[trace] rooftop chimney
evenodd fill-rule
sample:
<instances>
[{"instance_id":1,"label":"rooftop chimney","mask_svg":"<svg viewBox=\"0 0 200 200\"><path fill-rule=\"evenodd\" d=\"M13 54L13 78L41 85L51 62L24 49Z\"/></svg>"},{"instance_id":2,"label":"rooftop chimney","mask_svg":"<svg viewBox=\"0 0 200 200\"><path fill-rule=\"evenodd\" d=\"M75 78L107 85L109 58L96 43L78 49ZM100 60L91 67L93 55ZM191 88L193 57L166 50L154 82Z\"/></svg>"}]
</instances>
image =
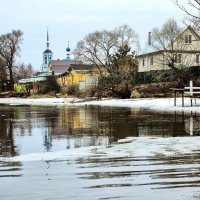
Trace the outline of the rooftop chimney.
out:
<instances>
[{"instance_id":1,"label":"rooftop chimney","mask_svg":"<svg viewBox=\"0 0 200 200\"><path fill-rule=\"evenodd\" d=\"M149 32L148 35L148 45L151 45L151 32Z\"/></svg>"}]
</instances>

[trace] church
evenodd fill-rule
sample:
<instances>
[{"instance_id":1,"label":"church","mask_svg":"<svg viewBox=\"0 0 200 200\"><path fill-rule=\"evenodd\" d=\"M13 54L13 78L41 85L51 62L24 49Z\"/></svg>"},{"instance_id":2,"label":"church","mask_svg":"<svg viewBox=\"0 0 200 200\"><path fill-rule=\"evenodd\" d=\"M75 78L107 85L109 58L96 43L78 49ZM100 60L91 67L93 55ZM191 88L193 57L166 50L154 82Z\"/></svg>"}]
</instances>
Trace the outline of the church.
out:
<instances>
[{"instance_id":1,"label":"church","mask_svg":"<svg viewBox=\"0 0 200 200\"><path fill-rule=\"evenodd\" d=\"M69 46L69 41L66 50L66 56L64 59L60 59L54 60L53 57L53 53L49 48L50 41L49 40L49 34L47 29L47 34L46 49L43 53L43 57L42 70L41 75L45 75L47 76L52 75L56 77L58 83L62 86L67 86L71 85L78 84L80 89L84 89L88 86L97 85L99 75L98 74L98 69L95 67L91 65L83 64L83 62L79 60L75 60L71 59L70 54L71 50Z\"/></svg>"},{"instance_id":2,"label":"church","mask_svg":"<svg viewBox=\"0 0 200 200\"><path fill-rule=\"evenodd\" d=\"M67 87L73 85L78 85L78 86L80 90L84 89L88 87L95 86L99 83L98 82L99 75L97 67L91 66L93 65L84 64L79 60L74 60L70 58L70 54L71 50L69 46L69 41L66 50L66 58L65 58L61 60L60 59L54 60L53 57L53 52L50 50L49 45L50 47L49 34L47 29L46 48L46 49L43 53L43 61L41 67L41 71L36 73L38 74L19 80L18 84L15 84L15 91L20 92L24 91L27 86L28 85L29 85L33 93L37 93L37 91L39 91L41 84L42 84L47 81L49 77L55 77L58 84L62 87Z\"/></svg>"},{"instance_id":3,"label":"church","mask_svg":"<svg viewBox=\"0 0 200 200\"><path fill-rule=\"evenodd\" d=\"M76 60L74 60L70 58L70 54L71 50L69 46L69 42L68 41L68 45L66 49L66 58L62 59L53 60L53 53L49 48L50 41L49 40L49 34L47 29L47 34L46 49L43 53L43 62L41 67L41 71L42 73L46 73L50 72L55 75L60 75L58 74L66 73L68 70L71 64L82 64L82 61Z\"/></svg>"}]
</instances>

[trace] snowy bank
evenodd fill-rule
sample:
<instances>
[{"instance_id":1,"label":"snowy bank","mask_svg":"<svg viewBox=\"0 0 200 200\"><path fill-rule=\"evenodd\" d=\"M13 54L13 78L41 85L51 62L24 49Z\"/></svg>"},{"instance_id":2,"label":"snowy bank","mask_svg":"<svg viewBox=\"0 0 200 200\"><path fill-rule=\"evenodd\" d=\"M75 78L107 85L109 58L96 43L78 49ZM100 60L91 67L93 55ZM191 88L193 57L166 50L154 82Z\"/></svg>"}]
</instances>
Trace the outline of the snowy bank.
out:
<instances>
[{"instance_id":1,"label":"snowy bank","mask_svg":"<svg viewBox=\"0 0 200 200\"><path fill-rule=\"evenodd\" d=\"M0 104L18 105L45 105L43 106L48 105L46 106L51 105L63 105L67 104L71 102L73 102L74 99L72 98L40 98L36 99L22 98L0 98Z\"/></svg>"},{"instance_id":2,"label":"snowy bank","mask_svg":"<svg viewBox=\"0 0 200 200\"><path fill-rule=\"evenodd\" d=\"M200 146L199 141L200 137L180 137L168 138L146 137L130 137L125 139L120 140L115 144L113 144L109 147L98 146L94 147L88 147L67 149L62 151L49 152L41 153L35 153L27 154L10 158L1 158L1 160L6 161L37 161L58 160L71 160L86 157L99 157L103 158L136 157L157 157L162 156L160 157L176 156L190 154L199 152Z\"/></svg>"},{"instance_id":3,"label":"snowy bank","mask_svg":"<svg viewBox=\"0 0 200 200\"><path fill-rule=\"evenodd\" d=\"M200 99L197 99L197 101L195 105L194 104L192 108L190 105L190 98L185 98L185 105L184 107L180 106L182 105L182 101L181 98L177 98L177 106L174 106L174 98L144 98L140 99L117 99L98 101L94 101L84 102L78 103L77 101L76 105L93 105L102 106L121 107L127 107L141 109L148 109L158 111L165 111L169 112L173 111L182 112L182 111L187 112L199 112L200 114Z\"/></svg>"},{"instance_id":4,"label":"snowy bank","mask_svg":"<svg viewBox=\"0 0 200 200\"><path fill-rule=\"evenodd\" d=\"M200 99L197 99L197 103L195 105L193 102L193 107L190 107L190 98L185 98L185 107L181 107L181 98L177 98L177 106L174 106L174 98L155 98L133 99L113 99L105 100L87 101L83 100L85 99L69 98L46 98L34 99L12 98L0 98L0 104L19 105L35 105L46 106L57 105L78 106L92 105L99 106L124 107L136 108L141 109L148 109L160 111L169 111L167 112L173 111L182 112L180 111L189 112L195 112L200 113Z\"/></svg>"}]
</instances>

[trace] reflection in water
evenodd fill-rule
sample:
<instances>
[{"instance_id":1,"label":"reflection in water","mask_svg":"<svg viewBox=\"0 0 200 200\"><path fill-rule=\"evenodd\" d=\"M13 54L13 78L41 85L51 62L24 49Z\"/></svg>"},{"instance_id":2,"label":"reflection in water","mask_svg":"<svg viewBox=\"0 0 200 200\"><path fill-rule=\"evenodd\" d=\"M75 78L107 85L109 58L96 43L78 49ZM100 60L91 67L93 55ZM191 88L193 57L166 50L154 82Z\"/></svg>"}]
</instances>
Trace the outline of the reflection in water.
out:
<instances>
[{"instance_id":1,"label":"reflection in water","mask_svg":"<svg viewBox=\"0 0 200 200\"><path fill-rule=\"evenodd\" d=\"M186 123L185 128L186 126L186 131L190 133L191 137L193 135L200 135L200 128L199 124L200 126L200 120L199 122L200 116L199 117L197 113L192 114L194 113L192 111L190 114L189 120L186 121Z\"/></svg>"},{"instance_id":2,"label":"reflection in water","mask_svg":"<svg viewBox=\"0 0 200 200\"><path fill-rule=\"evenodd\" d=\"M4 114L0 115L0 148L0 156L8 157L15 156L17 154L15 150L15 148L13 136L13 123L12 119L13 119L12 113L9 113L9 120L5 120L5 116L3 115Z\"/></svg>"},{"instance_id":3,"label":"reflection in water","mask_svg":"<svg viewBox=\"0 0 200 200\"><path fill-rule=\"evenodd\" d=\"M44 140L43 138L44 142L44 147L45 145L46 149L47 152L50 151L50 150L52 146L52 137L51 132L50 134L47 130L45 131L44 132Z\"/></svg>"},{"instance_id":4,"label":"reflection in water","mask_svg":"<svg viewBox=\"0 0 200 200\"><path fill-rule=\"evenodd\" d=\"M199 117L196 113L186 114L155 113L150 111L126 108L114 108L89 106L83 107L48 107L24 106L4 106L6 105L0 107L0 156L6 156L4 157L14 156L18 154L36 152L28 145L22 147L19 140L24 140L24 143L29 143L28 139L31 138L33 142L37 143L38 150L43 151L51 151L64 149L77 148L87 146L95 146L102 145L107 146L111 143L129 136L136 137L152 136L163 137L173 137L180 136L199 135ZM40 139L42 136L43 143L38 143Z\"/></svg>"},{"instance_id":5,"label":"reflection in water","mask_svg":"<svg viewBox=\"0 0 200 200\"><path fill-rule=\"evenodd\" d=\"M8 162L0 161L0 171L1 185L0 199L9 198L21 199L22 195L29 199L94 199L94 192L98 200L109 199L158 199L153 194L152 189L156 190L157 194L164 196L163 200L168 199L179 199L174 197L172 192L170 197L171 189L181 190L183 188L199 188L200 184L199 175L200 151L196 151L190 154L167 156L161 156L158 151L155 157L117 157L109 158L102 154L94 154L89 157L84 156L75 160L68 158L70 160L54 160L46 162L41 161L27 162ZM101 145L108 146L118 140L127 137L165 137L188 136L192 137L200 133L199 121L200 117L198 114L194 113L187 114L183 113L158 113L146 110L142 110L126 108L117 108L86 106L87 107L48 107L26 106L5 106L0 106L0 157L11 157L17 155L29 154L33 153L77 148L89 146L96 146ZM5 183L9 184L15 182L11 190L7 188ZM46 187L48 183L48 194L41 185ZM194 195L193 199L199 199L198 193ZM140 192L144 190L147 194ZM21 183L20 187L15 186ZM76 196L81 193L81 197ZM166 191L166 195L162 195Z\"/></svg>"}]
</instances>

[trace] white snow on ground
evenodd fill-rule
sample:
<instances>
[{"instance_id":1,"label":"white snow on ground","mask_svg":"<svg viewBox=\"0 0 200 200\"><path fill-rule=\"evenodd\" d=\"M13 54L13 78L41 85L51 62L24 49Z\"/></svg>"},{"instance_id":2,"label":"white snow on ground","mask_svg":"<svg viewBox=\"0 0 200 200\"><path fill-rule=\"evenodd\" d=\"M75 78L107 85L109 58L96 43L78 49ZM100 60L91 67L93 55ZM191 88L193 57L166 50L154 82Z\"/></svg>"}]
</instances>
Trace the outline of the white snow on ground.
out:
<instances>
[{"instance_id":1,"label":"white snow on ground","mask_svg":"<svg viewBox=\"0 0 200 200\"><path fill-rule=\"evenodd\" d=\"M74 101L76 99L72 98L40 98L36 99L20 98L0 98L0 103L3 104L16 105L14 104L19 105L58 105L69 104L69 103Z\"/></svg>"},{"instance_id":2,"label":"white snow on ground","mask_svg":"<svg viewBox=\"0 0 200 200\"><path fill-rule=\"evenodd\" d=\"M19 98L0 98L0 104L22 105L41 105L45 106L56 105L70 105L77 106L90 105L120 107L127 107L143 109L150 109L159 111L173 111L198 112L200 113L200 99L197 99L197 103L195 105L193 101L193 107L190 106L190 98L185 98L185 107L181 107L181 98L177 98L177 106L174 106L174 98L155 98L133 99L114 99L94 101L84 101L84 99L70 98L49 98L31 99L25 98L27 99Z\"/></svg>"},{"instance_id":3,"label":"white snow on ground","mask_svg":"<svg viewBox=\"0 0 200 200\"><path fill-rule=\"evenodd\" d=\"M144 98L142 99L116 99L100 101L92 101L86 102L76 103L76 105L95 105L104 106L123 107L128 107L142 109L149 109L157 111L175 111L196 112L200 112L200 99L197 99L197 101L195 105L193 101L193 107L190 106L190 98L185 98L185 105L186 106L182 107L182 103L181 98L177 98L177 106L174 106L174 98Z\"/></svg>"},{"instance_id":4,"label":"white snow on ground","mask_svg":"<svg viewBox=\"0 0 200 200\"><path fill-rule=\"evenodd\" d=\"M136 157L163 156L161 157L168 156L175 156L187 154L200 151L200 137L181 137L167 138L145 137L140 138L136 137L130 137L125 139L117 141L119 143L114 144L110 147L105 147L101 146L95 147L88 147L72 149L67 149L67 150L51 152L41 153L37 153L27 154L10 158L0 158L4 161L38 161L63 159L72 160L78 158L94 156L99 156L107 158L122 157Z\"/></svg>"}]
</instances>

